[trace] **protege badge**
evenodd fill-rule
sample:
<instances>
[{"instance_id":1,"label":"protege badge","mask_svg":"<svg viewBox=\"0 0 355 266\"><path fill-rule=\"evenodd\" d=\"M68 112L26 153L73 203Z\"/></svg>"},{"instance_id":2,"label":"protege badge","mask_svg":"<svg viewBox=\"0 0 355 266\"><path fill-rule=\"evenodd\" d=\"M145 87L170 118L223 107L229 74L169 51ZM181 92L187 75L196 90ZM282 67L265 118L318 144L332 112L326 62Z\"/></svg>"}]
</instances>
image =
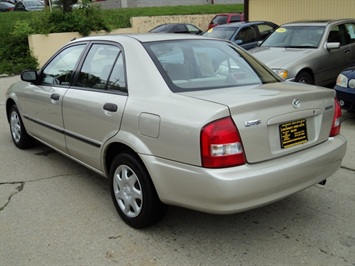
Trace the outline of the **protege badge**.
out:
<instances>
[{"instance_id":1,"label":"protege badge","mask_svg":"<svg viewBox=\"0 0 355 266\"><path fill-rule=\"evenodd\" d=\"M261 120L254 120L250 121L246 121L244 124L245 124L245 127L256 126L261 124Z\"/></svg>"}]
</instances>

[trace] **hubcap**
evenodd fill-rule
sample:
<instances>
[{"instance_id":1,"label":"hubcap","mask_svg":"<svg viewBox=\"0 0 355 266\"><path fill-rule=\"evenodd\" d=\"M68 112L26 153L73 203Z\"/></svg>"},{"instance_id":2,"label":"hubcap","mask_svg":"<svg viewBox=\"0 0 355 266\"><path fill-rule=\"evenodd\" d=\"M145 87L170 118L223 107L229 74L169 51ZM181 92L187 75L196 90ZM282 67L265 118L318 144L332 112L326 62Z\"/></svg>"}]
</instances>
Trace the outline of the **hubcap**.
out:
<instances>
[{"instance_id":1,"label":"hubcap","mask_svg":"<svg viewBox=\"0 0 355 266\"><path fill-rule=\"evenodd\" d=\"M299 83L310 84L311 83L309 79L305 77L301 78L301 80L300 78Z\"/></svg>"},{"instance_id":2,"label":"hubcap","mask_svg":"<svg viewBox=\"0 0 355 266\"><path fill-rule=\"evenodd\" d=\"M133 218L137 217L140 213L142 209L143 202L143 198L142 189L138 178L134 171L130 167L126 165L120 165L116 170L114 174L113 181L113 186L115 197L119 207L123 212L126 216Z\"/></svg>"},{"instance_id":3,"label":"hubcap","mask_svg":"<svg viewBox=\"0 0 355 266\"><path fill-rule=\"evenodd\" d=\"M12 112L11 115L10 120L11 132L14 140L17 144L20 140L21 136L21 128L20 119L17 113L16 112Z\"/></svg>"}]
</instances>

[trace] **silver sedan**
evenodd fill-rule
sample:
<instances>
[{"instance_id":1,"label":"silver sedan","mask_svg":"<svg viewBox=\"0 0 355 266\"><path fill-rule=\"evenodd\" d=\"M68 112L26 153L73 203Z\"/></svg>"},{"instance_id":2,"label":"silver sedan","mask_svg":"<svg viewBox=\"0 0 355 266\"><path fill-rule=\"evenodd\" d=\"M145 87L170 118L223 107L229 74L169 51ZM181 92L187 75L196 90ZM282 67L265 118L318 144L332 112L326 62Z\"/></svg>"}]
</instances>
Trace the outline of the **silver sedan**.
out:
<instances>
[{"instance_id":1,"label":"silver sedan","mask_svg":"<svg viewBox=\"0 0 355 266\"><path fill-rule=\"evenodd\" d=\"M341 20L319 21L302 21L285 24L281 26L274 32L262 43L260 47L250 50L251 53L282 77L283 79L293 81L324 86L330 84L334 84L339 73L345 68L355 65L355 19L339 19Z\"/></svg>"},{"instance_id":2,"label":"silver sedan","mask_svg":"<svg viewBox=\"0 0 355 266\"><path fill-rule=\"evenodd\" d=\"M339 168L346 149L346 140L340 133L341 110L335 98L334 91L316 87L282 81L273 71L262 65L245 51L226 41L194 36L187 36L172 34L146 34L87 37L70 42L61 49L38 71L24 71L21 76L22 80L9 88L6 94L6 110L13 142L20 149L28 148L39 141L109 179L112 198L119 215L129 225L135 228L141 228L155 224L163 218L168 205L175 205L209 213L226 214L238 212L264 205L283 198L325 180Z\"/></svg>"}]
</instances>

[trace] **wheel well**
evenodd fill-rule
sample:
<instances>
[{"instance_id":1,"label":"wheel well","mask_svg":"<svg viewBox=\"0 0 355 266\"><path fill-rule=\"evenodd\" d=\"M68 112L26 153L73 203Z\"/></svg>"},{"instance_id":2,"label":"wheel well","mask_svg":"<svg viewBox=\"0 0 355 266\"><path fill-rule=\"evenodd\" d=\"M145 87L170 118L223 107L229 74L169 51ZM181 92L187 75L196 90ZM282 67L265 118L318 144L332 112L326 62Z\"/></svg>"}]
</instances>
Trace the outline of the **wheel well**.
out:
<instances>
[{"instance_id":1,"label":"wheel well","mask_svg":"<svg viewBox=\"0 0 355 266\"><path fill-rule=\"evenodd\" d=\"M302 69L297 73L296 78L300 73L305 72L306 72L312 76L312 77L314 81L314 75L313 71L309 68L305 68L303 69Z\"/></svg>"},{"instance_id":2,"label":"wheel well","mask_svg":"<svg viewBox=\"0 0 355 266\"><path fill-rule=\"evenodd\" d=\"M9 114L11 106L12 106L16 103L11 99L8 99L6 103L6 115L8 123L9 121L9 115L11 114Z\"/></svg>"},{"instance_id":3,"label":"wheel well","mask_svg":"<svg viewBox=\"0 0 355 266\"><path fill-rule=\"evenodd\" d=\"M126 145L125 145L121 143L113 143L107 148L105 156L105 166L106 174L109 174L111 165L114 159L118 154L123 153L129 153L131 154L141 161L141 160L135 151Z\"/></svg>"}]
</instances>

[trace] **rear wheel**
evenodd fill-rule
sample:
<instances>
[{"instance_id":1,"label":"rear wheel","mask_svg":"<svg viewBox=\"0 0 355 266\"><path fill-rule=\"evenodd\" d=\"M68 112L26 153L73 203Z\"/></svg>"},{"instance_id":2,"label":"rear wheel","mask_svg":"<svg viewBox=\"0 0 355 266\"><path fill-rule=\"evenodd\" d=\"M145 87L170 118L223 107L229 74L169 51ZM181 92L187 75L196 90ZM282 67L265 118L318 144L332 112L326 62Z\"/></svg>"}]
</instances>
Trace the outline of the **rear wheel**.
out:
<instances>
[{"instance_id":1,"label":"rear wheel","mask_svg":"<svg viewBox=\"0 0 355 266\"><path fill-rule=\"evenodd\" d=\"M147 227L155 224L163 218L168 207L160 201L153 184L147 171L141 162L134 156L128 153L117 155L113 162L110 171L110 176L111 194L115 207L123 221L132 227L137 229Z\"/></svg>"},{"instance_id":2,"label":"rear wheel","mask_svg":"<svg viewBox=\"0 0 355 266\"><path fill-rule=\"evenodd\" d=\"M23 123L18 109L16 105L12 105L10 109L9 117L10 125L10 130L12 138L14 143L18 148L23 149L28 148L34 145L35 141L32 137L29 136L25 128Z\"/></svg>"},{"instance_id":3,"label":"rear wheel","mask_svg":"<svg viewBox=\"0 0 355 266\"><path fill-rule=\"evenodd\" d=\"M302 83L309 84L313 85L314 83L313 77L312 76L309 72L305 71L300 71L302 72L298 73L295 79L296 82Z\"/></svg>"}]
</instances>

